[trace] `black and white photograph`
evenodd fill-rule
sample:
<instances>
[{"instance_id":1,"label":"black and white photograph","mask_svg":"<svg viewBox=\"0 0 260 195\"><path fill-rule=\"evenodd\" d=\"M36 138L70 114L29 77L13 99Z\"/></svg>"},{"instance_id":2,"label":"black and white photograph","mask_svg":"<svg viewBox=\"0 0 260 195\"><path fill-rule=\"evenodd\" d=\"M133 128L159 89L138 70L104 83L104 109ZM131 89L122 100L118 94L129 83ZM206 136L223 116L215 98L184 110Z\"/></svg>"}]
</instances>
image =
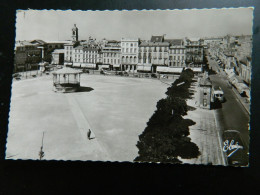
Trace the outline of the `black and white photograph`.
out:
<instances>
[{"instance_id":1,"label":"black and white photograph","mask_svg":"<svg viewBox=\"0 0 260 195\"><path fill-rule=\"evenodd\" d=\"M239 167L249 167L250 128L251 76L253 21L254 7L238 8L204 9L166 10L129 10L99 11L45 10L16 10L16 32L14 54L14 71L12 77L11 99L5 159L20 160L31 160L135 162L232 166Z\"/></svg>"}]
</instances>

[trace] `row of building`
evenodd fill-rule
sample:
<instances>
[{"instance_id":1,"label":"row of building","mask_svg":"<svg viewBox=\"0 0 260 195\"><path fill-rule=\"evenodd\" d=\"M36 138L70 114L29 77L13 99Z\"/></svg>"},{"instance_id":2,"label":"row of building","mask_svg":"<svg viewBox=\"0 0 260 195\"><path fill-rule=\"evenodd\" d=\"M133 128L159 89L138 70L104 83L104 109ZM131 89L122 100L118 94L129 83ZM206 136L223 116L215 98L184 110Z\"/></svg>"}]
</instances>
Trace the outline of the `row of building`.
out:
<instances>
[{"instance_id":1,"label":"row of building","mask_svg":"<svg viewBox=\"0 0 260 195\"><path fill-rule=\"evenodd\" d=\"M252 57L251 59L252 51L252 36L247 35L241 36L232 36L228 35L224 37L224 38L213 41L209 43L209 51L211 55L217 59L222 67L231 78L231 74L236 75L237 79L237 80L241 80L249 86L250 86L251 82L251 73L252 63L251 65Z\"/></svg>"},{"instance_id":2,"label":"row of building","mask_svg":"<svg viewBox=\"0 0 260 195\"><path fill-rule=\"evenodd\" d=\"M72 30L72 41L58 41L54 42L38 40L34 40L29 42L19 42L16 47L15 63L16 69L20 69L28 64L34 64L44 60L54 64L63 65L63 64L74 67L99 69L100 68L114 70L130 71L135 72L153 72L176 73L181 72L184 67L189 67L194 68L195 71L201 71L204 63L204 51L205 45L202 39L165 39L165 36L152 36L150 40L141 40L138 38L123 38L119 41L115 40L107 40L105 39L98 41L90 37L86 40L79 41L78 36L78 29L75 24Z\"/></svg>"}]
</instances>

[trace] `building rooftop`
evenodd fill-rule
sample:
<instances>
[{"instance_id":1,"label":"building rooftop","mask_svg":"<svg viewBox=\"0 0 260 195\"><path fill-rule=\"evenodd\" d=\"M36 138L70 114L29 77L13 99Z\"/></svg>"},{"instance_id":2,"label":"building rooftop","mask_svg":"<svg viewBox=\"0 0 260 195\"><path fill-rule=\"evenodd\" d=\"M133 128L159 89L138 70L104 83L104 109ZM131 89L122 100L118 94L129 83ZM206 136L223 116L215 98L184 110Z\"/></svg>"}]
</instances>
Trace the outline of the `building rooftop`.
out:
<instances>
[{"instance_id":1,"label":"building rooftop","mask_svg":"<svg viewBox=\"0 0 260 195\"><path fill-rule=\"evenodd\" d=\"M46 42L42 40L38 39L36 39L29 42L32 43L34 43L43 44L41 45L46 44Z\"/></svg>"},{"instance_id":2,"label":"building rooftop","mask_svg":"<svg viewBox=\"0 0 260 195\"><path fill-rule=\"evenodd\" d=\"M63 67L63 68L58 70L52 73L55 74L78 74L83 72L80 70L75 69L67 67Z\"/></svg>"},{"instance_id":3,"label":"building rooftop","mask_svg":"<svg viewBox=\"0 0 260 195\"><path fill-rule=\"evenodd\" d=\"M64 49L56 49L52 52L55 53L64 53Z\"/></svg>"},{"instance_id":4,"label":"building rooftop","mask_svg":"<svg viewBox=\"0 0 260 195\"><path fill-rule=\"evenodd\" d=\"M44 41L48 44L68 44L73 42L70 41L66 41L54 40L56 41L50 40L52 41Z\"/></svg>"},{"instance_id":5,"label":"building rooftop","mask_svg":"<svg viewBox=\"0 0 260 195\"><path fill-rule=\"evenodd\" d=\"M76 49L81 49L85 48L81 45L80 45L76 47L74 48Z\"/></svg>"},{"instance_id":6,"label":"building rooftop","mask_svg":"<svg viewBox=\"0 0 260 195\"><path fill-rule=\"evenodd\" d=\"M83 51L99 51L99 48L93 47L85 47L84 46Z\"/></svg>"},{"instance_id":7,"label":"building rooftop","mask_svg":"<svg viewBox=\"0 0 260 195\"><path fill-rule=\"evenodd\" d=\"M202 40L199 38L189 38L188 40L192 42L196 42Z\"/></svg>"},{"instance_id":8,"label":"building rooftop","mask_svg":"<svg viewBox=\"0 0 260 195\"><path fill-rule=\"evenodd\" d=\"M212 86L212 82L208 79L210 78L201 78L199 82L199 85L202 86Z\"/></svg>"},{"instance_id":9,"label":"building rooftop","mask_svg":"<svg viewBox=\"0 0 260 195\"><path fill-rule=\"evenodd\" d=\"M147 47L158 46L161 47L159 46L163 47L166 47L170 45L169 42L142 42L140 45L140 47Z\"/></svg>"},{"instance_id":10,"label":"building rooftop","mask_svg":"<svg viewBox=\"0 0 260 195\"><path fill-rule=\"evenodd\" d=\"M152 36L151 38L151 42L163 42L164 40L164 36Z\"/></svg>"},{"instance_id":11,"label":"building rooftop","mask_svg":"<svg viewBox=\"0 0 260 195\"><path fill-rule=\"evenodd\" d=\"M163 41L168 42L172 45L174 45L172 46L176 45L180 46L184 44L184 41L181 39L166 39Z\"/></svg>"}]
</instances>

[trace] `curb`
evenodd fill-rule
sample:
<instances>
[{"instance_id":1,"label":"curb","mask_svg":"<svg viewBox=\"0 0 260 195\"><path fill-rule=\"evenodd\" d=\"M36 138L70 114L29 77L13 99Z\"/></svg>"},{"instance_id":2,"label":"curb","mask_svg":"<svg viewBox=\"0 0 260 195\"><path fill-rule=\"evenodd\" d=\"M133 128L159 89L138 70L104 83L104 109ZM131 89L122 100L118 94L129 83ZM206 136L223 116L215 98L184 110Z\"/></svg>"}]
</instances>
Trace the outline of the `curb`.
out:
<instances>
[{"instance_id":1,"label":"curb","mask_svg":"<svg viewBox=\"0 0 260 195\"><path fill-rule=\"evenodd\" d=\"M227 166L227 159L224 154L222 149L222 145L221 143L223 142L220 132L221 130L216 117L216 110L213 111L215 120L216 126L218 133L217 132L218 136L218 139L221 152L222 160L224 166Z\"/></svg>"}]
</instances>

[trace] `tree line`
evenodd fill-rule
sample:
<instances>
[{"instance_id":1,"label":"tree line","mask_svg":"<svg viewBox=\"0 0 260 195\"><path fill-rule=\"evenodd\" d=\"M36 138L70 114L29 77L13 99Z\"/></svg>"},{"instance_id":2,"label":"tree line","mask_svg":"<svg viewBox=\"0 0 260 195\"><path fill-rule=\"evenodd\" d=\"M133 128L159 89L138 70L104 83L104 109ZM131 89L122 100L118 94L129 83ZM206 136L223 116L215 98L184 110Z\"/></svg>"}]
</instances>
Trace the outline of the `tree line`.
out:
<instances>
[{"instance_id":1,"label":"tree line","mask_svg":"<svg viewBox=\"0 0 260 195\"><path fill-rule=\"evenodd\" d=\"M189 131L189 127L197 123L189 119L184 119L183 116L187 115L188 110L193 109L187 105L186 100L192 96L190 89L189 89L193 80L194 76L194 72L190 69L185 69L181 74L179 78L168 88L166 93L167 97L162 99L157 102L157 108L147 123L147 127L146 127L141 135L139 135L139 140L136 145L139 150L138 156L133 160L139 162L151 162L174 163L182 163L178 158L179 157L186 159L195 158L199 156L200 154L198 146L195 143L191 142L191 138L188 137L190 133Z\"/></svg>"}]
</instances>

